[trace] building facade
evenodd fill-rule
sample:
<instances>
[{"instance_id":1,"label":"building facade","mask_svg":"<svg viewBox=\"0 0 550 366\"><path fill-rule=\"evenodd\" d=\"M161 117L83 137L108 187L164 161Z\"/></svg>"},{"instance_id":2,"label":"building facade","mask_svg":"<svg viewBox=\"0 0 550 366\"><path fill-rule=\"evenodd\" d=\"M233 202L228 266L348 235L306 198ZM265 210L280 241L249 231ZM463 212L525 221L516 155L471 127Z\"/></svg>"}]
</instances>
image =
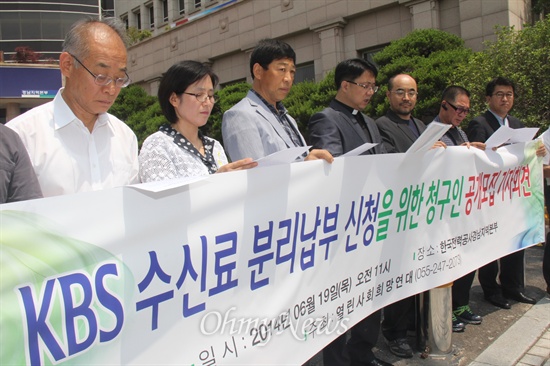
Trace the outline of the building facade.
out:
<instances>
[{"instance_id":1,"label":"building facade","mask_svg":"<svg viewBox=\"0 0 550 366\"><path fill-rule=\"evenodd\" d=\"M62 81L57 63L62 49L62 44L65 36L72 24L83 17L114 16L114 0L22 0L18 1L0 0L0 123L4 123L27 110L50 100L55 96L55 92L61 87ZM17 62L14 58L17 47L28 47L41 56L32 64Z\"/></svg>"},{"instance_id":2,"label":"building facade","mask_svg":"<svg viewBox=\"0 0 550 366\"><path fill-rule=\"evenodd\" d=\"M494 26L515 26L518 30L530 19L530 0L298 0L117 0L114 11L130 27L151 31L153 36L129 48L128 69L133 81L142 86L151 94L156 94L160 77L171 65L181 60L190 59L211 63L222 85L244 80L251 81L248 61L250 52L259 40L265 38L278 38L290 44L297 53L297 82L306 79L320 80L342 60L354 57L368 58L392 41L403 37L415 29L432 28L449 32L464 39L466 45L476 51L482 49L484 41L494 40Z\"/></svg>"}]
</instances>

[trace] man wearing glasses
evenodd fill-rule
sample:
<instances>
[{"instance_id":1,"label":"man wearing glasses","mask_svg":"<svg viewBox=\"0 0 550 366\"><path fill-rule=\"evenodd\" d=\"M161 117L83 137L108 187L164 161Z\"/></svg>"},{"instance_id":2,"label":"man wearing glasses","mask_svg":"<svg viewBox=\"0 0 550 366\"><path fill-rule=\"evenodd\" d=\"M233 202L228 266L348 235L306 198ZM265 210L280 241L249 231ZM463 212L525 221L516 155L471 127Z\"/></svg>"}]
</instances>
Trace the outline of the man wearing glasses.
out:
<instances>
[{"instance_id":1,"label":"man wearing glasses","mask_svg":"<svg viewBox=\"0 0 550 366\"><path fill-rule=\"evenodd\" d=\"M389 79L386 95L389 101L390 108L385 115L377 119L376 123L381 135L386 150L390 153L404 153L426 129L425 124L411 115L417 101L417 84L414 78L406 74L397 74ZM409 328L409 321L414 316L415 302L415 295L384 307L384 319L382 323L382 332L392 353L398 357L409 358L413 357L413 351L407 340L407 332ZM433 147L446 147L443 142L438 141Z\"/></svg>"},{"instance_id":2,"label":"man wearing glasses","mask_svg":"<svg viewBox=\"0 0 550 366\"><path fill-rule=\"evenodd\" d=\"M10 121L7 125L19 134L29 154L43 193L45 197L66 194L104 189L138 182L137 138L127 125L107 112L114 102L121 89L131 83L126 71L127 57L124 26L114 18L101 20L85 19L74 24L66 36L59 62L61 72L65 80L65 87L60 89L53 101L37 107Z\"/></svg>"},{"instance_id":3,"label":"man wearing glasses","mask_svg":"<svg viewBox=\"0 0 550 366\"><path fill-rule=\"evenodd\" d=\"M378 154L386 152L384 145L380 144L381 137L374 120L362 113L377 90L376 81L377 71L376 67L367 61L357 58L343 61L338 64L335 70L335 82L337 89L337 93L334 99L330 102L329 107L311 117L308 127L310 143L317 149L326 149L334 156L339 156L352 150L368 142L379 144L363 154ZM357 365L386 366L391 364L376 358L371 348L376 345L379 333L381 314L379 309L361 321L350 330L350 339L346 344L346 334L341 335L323 350L323 365Z\"/></svg>"},{"instance_id":4,"label":"man wearing glasses","mask_svg":"<svg viewBox=\"0 0 550 366\"><path fill-rule=\"evenodd\" d=\"M496 306L505 309L510 309L509 299L524 303L535 304L536 300L525 294L524 271L524 249L508 255L479 268L478 273L478 278L483 290L486 300ZM497 77L489 82L486 87L486 101L489 109L482 115L476 117L468 124L467 135L471 142L485 142L500 126L505 125L511 128L523 128L524 126L518 119L508 114L513 106L515 94L515 85L511 80L501 77ZM499 272L499 262L500 266L499 285L496 280Z\"/></svg>"},{"instance_id":5,"label":"man wearing glasses","mask_svg":"<svg viewBox=\"0 0 550 366\"><path fill-rule=\"evenodd\" d=\"M405 153L408 149L426 128L425 124L411 115L417 101L417 84L414 78L406 74L397 74L389 79L386 94L389 101L390 107L386 114L375 121L381 134L386 150L390 153Z\"/></svg>"},{"instance_id":6,"label":"man wearing glasses","mask_svg":"<svg viewBox=\"0 0 550 366\"><path fill-rule=\"evenodd\" d=\"M272 39L262 39L251 53L250 62L250 70L253 81L252 86L246 97L224 113L222 123L222 132L225 149L232 161L238 160L250 157L256 160L279 151L295 147L306 146L306 142L299 130L296 122L288 113L282 102L288 94L293 84L296 71L296 55L292 47L283 41ZM323 159L330 163L334 160L327 150L312 149L304 160Z\"/></svg>"},{"instance_id":7,"label":"man wearing glasses","mask_svg":"<svg viewBox=\"0 0 550 366\"><path fill-rule=\"evenodd\" d=\"M485 151L485 144L481 142L469 142L467 136L459 126L470 112L470 95L469 91L460 86L453 85L446 88L443 92L439 113L433 121L451 125L451 128L442 136L441 140L448 146L472 146ZM452 332L463 332L466 324L480 325L482 321L482 317L472 312L469 306L470 294L471 286L475 277L475 270L452 282Z\"/></svg>"},{"instance_id":8,"label":"man wearing glasses","mask_svg":"<svg viewBox=\"0 0 550 366\"><path fill-rule=\"evenodd\" d=\"M311 117L308 125L310 142L315 148L328 150L334 156L339 156L352 150L368 142L381 143L381 138L374 120L362 113L379 87L375 85L377 73L376 67L367 61L357 58L343 61L338 64L335 70L335 82L337 89L337 93L334 99L330 102L329 107ZM369 154L386 153L383 144L379 144L363 154Z\"/></svg>"}]
</instances>

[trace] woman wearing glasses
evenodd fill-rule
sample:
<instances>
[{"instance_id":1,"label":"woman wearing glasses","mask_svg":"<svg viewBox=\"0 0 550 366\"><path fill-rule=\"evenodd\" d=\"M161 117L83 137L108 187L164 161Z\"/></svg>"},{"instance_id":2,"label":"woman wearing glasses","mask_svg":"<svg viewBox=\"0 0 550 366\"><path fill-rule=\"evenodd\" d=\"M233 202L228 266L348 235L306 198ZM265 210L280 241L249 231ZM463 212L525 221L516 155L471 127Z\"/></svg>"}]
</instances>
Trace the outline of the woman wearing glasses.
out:
<instances>
[{"instance_id":1,"label":"woman wearing glasses","mask_svg":"<svg viewBox=\"0 0 550 366\"><path fill-rule=\"evenodd\" d=\"M202 134L198 128L206 124L215 103L214 89L219 79L208 65L195 61L182 61L169 68L162 78L159 86L158 97L162 111L169 124L161 126L159 131L148 137L144 142L139 156L141 182L157 181L182 177L203 176L215 173L251 168L258 165L249 158L229 163L221 144L217 141Z\"/></svg>"}]
</instances>

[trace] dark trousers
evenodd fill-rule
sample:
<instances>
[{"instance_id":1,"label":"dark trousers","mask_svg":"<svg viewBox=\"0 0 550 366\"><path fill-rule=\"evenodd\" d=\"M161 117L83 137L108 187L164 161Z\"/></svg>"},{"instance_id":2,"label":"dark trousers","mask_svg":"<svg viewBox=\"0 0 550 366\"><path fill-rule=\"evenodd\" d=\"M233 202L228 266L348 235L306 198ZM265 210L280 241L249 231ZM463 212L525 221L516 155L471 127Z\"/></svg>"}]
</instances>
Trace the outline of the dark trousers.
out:
<instances>
[{"instance_id":1,"label":"dark trousers","mask_svg":"<svg viewBox=\"0 0 550 366\"><path fill-rule=\"evenodd\" d=\"M546 237L546 244L544 249L542 270L544 279L546 283L547 289L550 293L550 232ZM545 183L545 202L547 209L550 214L550 186Z\"/></svg>"},{"instance_id":2,"label":"dark trousers","mask_svg":"<svg viewBox=\"0 0 550 366\"><path fill-rule=\"evenodd\" d=\"M543 258L543 263L542 267L543 275L547 287L546 291L550 294L550 234L549 232L546 238L546 244L544 249Z\"/></svg>"},{"instance_id":3,"label":"dark trousers","mask_svg":"<svg viewBox=\"0 0 550 366\"><path fill-rule=\"evenodd\" d=\"M487 297L500 294L524 292L525 287L524 278L524 250L521 250L505 256L478 269L478 278L483 290L485 296ZM497 281L497 274L500 281L500 287ZM500 275L498 275L499 269L500 265Z\"/></svg>"},{"instance_id":4,"label":"dark trousers","mask_svg":"<svg viewBox=\"0 0 550 366\"><path fill-rule=\"evenodd\" d=\"M384 308L384 319L382 322L382 332L385 338L389 341L401 338L406 338L407 333L410 324L414 324L415 310L415 296L406 298L389 305Z\"/></svg>"},{"instance_id":5,"label":"dark trousers","mask_svg":"<svg viewBox=\"0 0 550 366\"><path fill-rule=\"evenodd\" d=\"M459 307L464 306L469 304L470 296L470 291L472 284L474 280L476 271L474 271L469 273L462 277L454 281L452 287L452 305L453 311Z\"/></svg>"},{"instance_id":6,"label":"dark trousers","mask_svg":"<svg viewBox=\"0 0 550 366\"><path fill-rule=\"evenodd\" d=\"M378 338L380 326L381 311L379 310L365 318L358 323L349 331L350 335L350 339L346 342L346 334L341 335L326 347L323 349L323 364L327 366L361 365L373 361L375 358L372 348L376 345Z\"/></svg>"}]
</instances>

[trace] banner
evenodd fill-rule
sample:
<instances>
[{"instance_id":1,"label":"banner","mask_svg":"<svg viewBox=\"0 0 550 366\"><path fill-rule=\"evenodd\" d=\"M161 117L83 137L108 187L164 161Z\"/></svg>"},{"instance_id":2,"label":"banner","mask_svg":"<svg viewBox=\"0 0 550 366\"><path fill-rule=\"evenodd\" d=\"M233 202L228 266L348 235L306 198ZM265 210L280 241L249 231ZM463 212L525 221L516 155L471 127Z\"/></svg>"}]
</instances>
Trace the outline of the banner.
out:
<instances>
[{"instance_id":1,"label":"banner","mask_svg":"<svg viewBox=\"0 0 550 366\"><path fill-rule=\"evenodd\" d=\"M1 365L104 364L222 365L301 364L367 315L388 304L451 281L495 259L544 240L542 161L534 155L535 142L502 147L496 152L454 147L407 155L399 154L337 158L332 165L319 160L213 175L201 180L157 192L155 185L144 185L0 205L0 265L1 273L0 323Z\"/></svg>"}]
</instances>

